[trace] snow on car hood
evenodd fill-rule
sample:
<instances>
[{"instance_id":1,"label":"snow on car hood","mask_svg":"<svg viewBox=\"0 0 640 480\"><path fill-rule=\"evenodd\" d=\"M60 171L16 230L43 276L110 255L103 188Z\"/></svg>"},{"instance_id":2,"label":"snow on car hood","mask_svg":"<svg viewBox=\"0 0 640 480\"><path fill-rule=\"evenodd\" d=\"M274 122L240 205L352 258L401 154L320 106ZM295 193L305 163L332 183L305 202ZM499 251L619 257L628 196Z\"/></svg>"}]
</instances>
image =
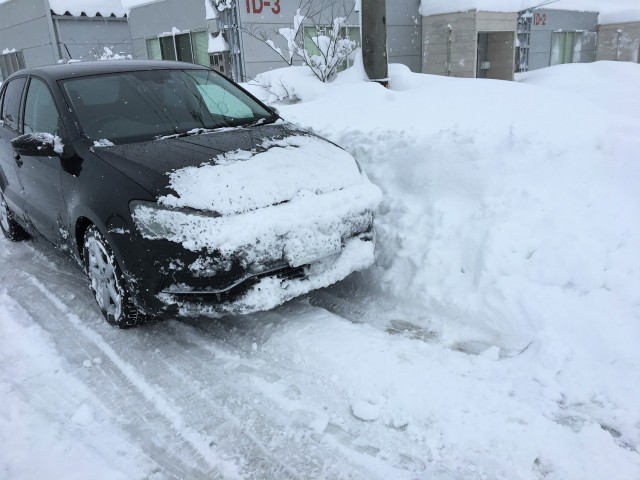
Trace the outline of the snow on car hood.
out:
<instances>
[{"instance_id":1,"label":"snow on car hood","mask_svg":"<svg viewBox=\"0 0 640 480\"><path fill-rule=\"evenodd\" d=\"M220 154L205 164L182 168L170 173L169 187L174 193L159 197L158 203L172 207L185 207L216 212L223 215L237 214L285 202L308 193L321 194L344 189L362 183L363 179L356 162L351 155L328 141L309 135L293 135L284 138L267 139L249 151L241 149Z\"/></svg>"}]
</instances>

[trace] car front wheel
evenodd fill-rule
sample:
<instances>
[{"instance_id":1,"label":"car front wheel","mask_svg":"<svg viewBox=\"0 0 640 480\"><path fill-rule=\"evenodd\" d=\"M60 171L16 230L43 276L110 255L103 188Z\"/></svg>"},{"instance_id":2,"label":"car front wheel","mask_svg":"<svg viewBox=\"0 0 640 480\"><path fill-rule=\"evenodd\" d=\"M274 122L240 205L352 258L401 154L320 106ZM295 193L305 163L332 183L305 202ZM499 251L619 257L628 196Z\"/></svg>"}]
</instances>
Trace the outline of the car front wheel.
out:
<instances>
[{"instance_id":1,"label":"car front wheel","mask_svg":"<svg viewBox=\"0 0 640 480\"><path fill-rule=\"evenodd\" d=\"M16 241L28 238L28 234L24 230L15 220L12 213L7 204L2 194L0 192L0 228L5 236L12 241Z\"/></svg>"},{"instance_id":2,"label":"car front wheel","mask_svg":"<svg viewBox=\"0 0 640 480\"><path fill-rule=\"evenodd\" d=\"M120 328L128 328L136 326L144 322L145 316L135 307L123 276L112 250L107 242L97 228L90 226L85 233L83 253L85 270L89 278L91 290L104 316L109 323Z\"/></svg>"}]
</instances>

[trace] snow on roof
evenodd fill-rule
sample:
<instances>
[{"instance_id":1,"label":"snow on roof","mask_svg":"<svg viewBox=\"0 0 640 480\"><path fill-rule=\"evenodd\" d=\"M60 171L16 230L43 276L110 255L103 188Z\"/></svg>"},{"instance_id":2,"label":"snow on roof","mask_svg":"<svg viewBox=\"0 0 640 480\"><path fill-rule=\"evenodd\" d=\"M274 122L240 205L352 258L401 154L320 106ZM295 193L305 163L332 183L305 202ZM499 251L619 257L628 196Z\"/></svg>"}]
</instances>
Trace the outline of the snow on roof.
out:
<instances>
[{"instance_id":1,"label":"snow on roof","mask_svg":"<svg viewBox=\"0 0 640 480\"><path fill-rule=\"evenodd\" d=\"M421 0L420 14L425 16L448 13L461 12L474 10L500 12L516 12L524 10L540 5L540 8L551 9L599 12L599 23L616 23L640 21L640 1L634 0L552 0L547 4L542 0Z\"/></svg>"},{"instance_id":2,"label":"snow on roof","mask_svg":"<svg viewBox=\"0 0 640 480\"><path fill-rule=\"evenodd\" d=\"M217 13L210 0L205 0L205 16L206 20L212 20L217 18Z\"/></svg>"},{"instance_id":3,"label":"snow on roof","mask_svg":"<svg viewBox=\"0 0 640 480\"><path fill-rule=\"evenodd\" d=\"M208 49L208 53L215 53L222 52L230 50L229 45L224 38L224 37L221 31L216 37L213 33L209 35Z\"/></svg>"},{"instance_id":4,"label":"snow on roof","mask_svg":"<svg viewBox=\"0 0 640 480\"><path fill-rule=\"evenodd\" d=\"M68 12L71 16L83 16L94 17L98 16L107 17L113 16L122 17L126 15L127 11L122 4L121 0L49 0L51 10L55 14L60 15L64 15Z\"/></svg>"}]
</instances>

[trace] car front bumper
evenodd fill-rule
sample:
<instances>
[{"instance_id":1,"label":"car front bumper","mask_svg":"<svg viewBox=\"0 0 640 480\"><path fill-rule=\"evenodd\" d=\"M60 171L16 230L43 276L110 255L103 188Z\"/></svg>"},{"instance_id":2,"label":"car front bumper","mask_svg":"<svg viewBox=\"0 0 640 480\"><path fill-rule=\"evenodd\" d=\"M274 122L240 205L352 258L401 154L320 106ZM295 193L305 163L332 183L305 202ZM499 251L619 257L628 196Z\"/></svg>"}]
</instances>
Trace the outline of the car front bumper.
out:
<instances>
[{"instance_id":1,"label":"car front bumper","mask_svg":"<svg viewBox=\"0 0 640 480\"><path fill-rule=\"evenodd\" d=\"M369 267L374 261L373 216L370 191L366 189L333 192L329 195L311 195L300 200L228 217L197 215L172 210L152 209L145 213L145 224L162 226L163 235L155 235L143 229L134 234L136 246L127 252L126 267L133 296L141 310L154 315L216 316L270 309L294 297L339 281L351 273Z\"/></svg>"}]
</instances>

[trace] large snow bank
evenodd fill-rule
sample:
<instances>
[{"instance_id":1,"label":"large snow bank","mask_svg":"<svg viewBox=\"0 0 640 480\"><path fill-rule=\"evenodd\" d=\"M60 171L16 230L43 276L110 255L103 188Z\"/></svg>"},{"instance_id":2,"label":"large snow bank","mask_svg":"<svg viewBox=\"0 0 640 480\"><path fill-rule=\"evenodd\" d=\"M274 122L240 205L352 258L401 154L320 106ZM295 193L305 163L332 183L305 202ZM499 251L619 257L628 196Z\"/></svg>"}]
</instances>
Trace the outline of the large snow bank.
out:
<instances>
[{"instance_id":1,"label":"large snow bank","mask_svg":"<svg viewBox=\"0 0 640 480\"><path fill-rule=\"evenodd\" d=\"M377 219L377 263L363 279L394 298L428 312L429 324L445 344L470 350L491 352L500 357L527 351L528 363L552 368L564 404L584 404L614 426L620 442L638 445L640 382L629 382L629 375L635 375L640 359L637 341L640 336L640 188L640 161L640 124L637 86L640 81L640 65L625 63L601 62L554 67L522 75L520 83L451 78L414 74L398 64L390 66L390 90L351 77L349 81L333 84L311 101L278 106L284 117L306 126L346 147L361 163L374 182L382 187L385 197ZM584 451L568 461L606 471L605 457L589 457ZM297 70L277 72L283 82L295 88Z\"/></svg>"}]
</instances>

